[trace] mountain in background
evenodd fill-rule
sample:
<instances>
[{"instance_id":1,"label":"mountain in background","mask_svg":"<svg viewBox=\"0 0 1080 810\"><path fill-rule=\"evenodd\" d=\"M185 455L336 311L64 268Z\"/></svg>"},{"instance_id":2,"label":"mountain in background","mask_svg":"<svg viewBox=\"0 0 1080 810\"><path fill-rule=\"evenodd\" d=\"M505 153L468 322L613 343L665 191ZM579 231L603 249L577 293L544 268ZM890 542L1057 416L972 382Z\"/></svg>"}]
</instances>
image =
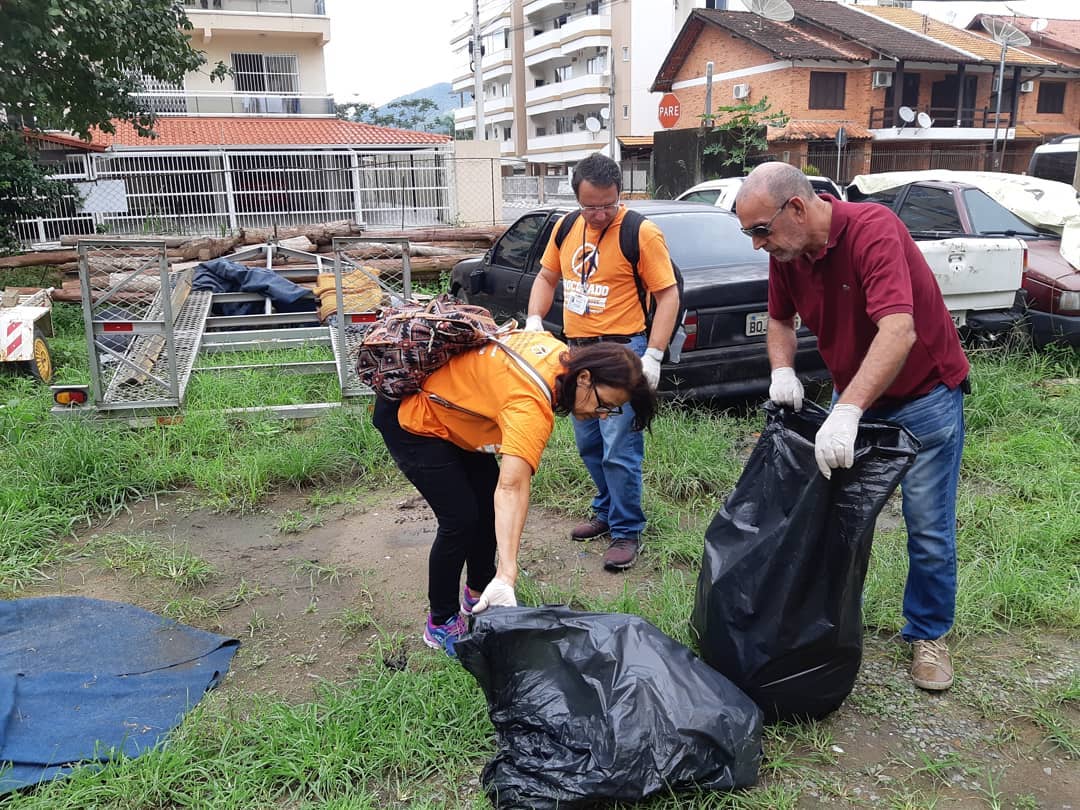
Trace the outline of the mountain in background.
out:
<instances>
[{"instance_id":1,"label":"mountain in background","mask_svg":"<svg viewBox=\"0 0 1080 810\"><path fill-rule=\"evenodd\" d=\"M423 98L429 99L437 105L437 109L426 118L421 128L427 129L427 125L433 124L437 119L441 118L457 107L457 94L451 94L451 84L447 82L441 82L395 98L378 108L379 114L387 114L389 105L395 102L406 101Z\"/></svg>"}]
</instances>

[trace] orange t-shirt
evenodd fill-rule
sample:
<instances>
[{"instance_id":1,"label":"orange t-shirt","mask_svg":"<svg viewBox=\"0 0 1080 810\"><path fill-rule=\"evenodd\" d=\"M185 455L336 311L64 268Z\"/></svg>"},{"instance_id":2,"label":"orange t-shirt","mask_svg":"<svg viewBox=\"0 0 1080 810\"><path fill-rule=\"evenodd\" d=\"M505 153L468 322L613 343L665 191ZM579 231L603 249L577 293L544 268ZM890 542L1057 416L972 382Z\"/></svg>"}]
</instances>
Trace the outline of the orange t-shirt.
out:
<instances>
[{"instance_id":1,"label":"orange t-shirt","mask_svg":"<svg viewBox=\"0 0 1080 810\"><path fill-rule=\"evenodd\" d=\"M399 409L399 425L411 433L442 438L468 451L520 456L536 471L543 451L554 428L554 411L546 392L497 344L490 342L478 348L453 358L425 380L422 391L404 398ZM559 358L568 347L549 333L517 331L502 339L536 370L554 392L556 376L564 370Z\"/></svg>"},{"instance_id":2,"label":"orange t-shirt","mask_svg":"<svg viewBox=\"0 0 1080 810\"><path fill-rule=\"evenodd\" d=\"M584 292L588 299L587 311L583 313L572 312L564 303L563 314L565 335L571 338L635 334L645 330L644 315L638 297L632 267L619 248L619 231L627 209L622 207L605 231L588 227L584 216L578 216L559 249L555 244L555 235L562 220L556 224L541 261L543 267L562 275L564 302L573 294ZM640 227L638 271L646 291L655 292L673 286L676 282L667 247L662 233L654 223L645 220ZM596 263L589 260L595 251Z\"/></svg>"}]
</instances>

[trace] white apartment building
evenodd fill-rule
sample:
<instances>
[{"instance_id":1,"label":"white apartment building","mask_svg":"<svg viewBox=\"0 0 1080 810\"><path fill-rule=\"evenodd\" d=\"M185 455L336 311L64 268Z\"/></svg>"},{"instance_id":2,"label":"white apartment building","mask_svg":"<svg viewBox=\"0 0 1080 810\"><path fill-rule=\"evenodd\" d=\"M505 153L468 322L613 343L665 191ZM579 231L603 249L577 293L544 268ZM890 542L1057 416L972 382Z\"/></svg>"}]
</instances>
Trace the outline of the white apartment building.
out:
<instances>
[{"instance_id":1,"label":"white apartment building","mask_svg":"<svg viewBox=\"0 0 1080 810\"><path fill-rule=\"evenodd\" d=\"M480 19L482 49L473 45L473 16L455 22L449 46L461 58L451 86L462 102L454 114L458 133L474 134L477 124L472 57L480 56L483 81L483 139L498 141L507 165L534 175L564 174L569 166L596 150L620 160L624 149L650 150L654 131L659 129L658 106L661 95L648 90L678 31L693 8L725 8L725 0L481 0Z\"/></svg>"}]
</instances>

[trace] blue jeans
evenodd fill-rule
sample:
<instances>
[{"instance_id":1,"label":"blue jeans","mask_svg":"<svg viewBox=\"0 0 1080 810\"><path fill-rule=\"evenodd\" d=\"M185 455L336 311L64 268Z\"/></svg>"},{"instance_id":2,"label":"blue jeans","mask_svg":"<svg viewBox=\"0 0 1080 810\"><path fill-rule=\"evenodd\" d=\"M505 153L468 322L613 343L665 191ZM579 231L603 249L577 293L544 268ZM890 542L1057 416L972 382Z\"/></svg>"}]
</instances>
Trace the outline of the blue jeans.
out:
<instances>
[{"instance_id":1,"label":"blue jeans","mask_svg":"<svg viewBox=\"0 0 1080 810\"><path fill-rule=\"evenodd\" d=\"M612 538L640 538L646 524L645 516L641 505L644 437L642 432L631 430L635 411L626 403L621 414L608 416L604 419L574 420L574 431L578 451L597 489L597 494L591 503L595 516L609 525ZM641 357L647 347L647 337L638 335L627 346Z\"/></svg>"},{"instance_id":2,"label":"blue jeans","mask_svg":"<svg viewBox=\"0 0 1080 810\"><path fill-rule=\"evenodd\" d=\"M903 614L906 620L902 633L905 640L933 640L945 635L953 625L956 589L956 500L965 429L962 390L939 385L926 395L898 406L868 410L863 417L897 422L909 430L922 443L916 459L901 483L903 513L908 534L909 570L904 593Z\"/></svg>"}]
</instances>

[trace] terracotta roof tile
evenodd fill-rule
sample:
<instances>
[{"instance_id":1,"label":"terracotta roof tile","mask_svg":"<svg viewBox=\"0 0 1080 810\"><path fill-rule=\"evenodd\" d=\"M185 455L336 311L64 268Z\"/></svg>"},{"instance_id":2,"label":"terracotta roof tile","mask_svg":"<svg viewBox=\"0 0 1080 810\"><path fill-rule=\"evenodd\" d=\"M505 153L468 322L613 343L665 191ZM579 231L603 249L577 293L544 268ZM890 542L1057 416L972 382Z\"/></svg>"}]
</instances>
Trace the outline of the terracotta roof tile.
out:
<instances>
[{"instance_id":1,"label":"terracotta roof tile","mask_svg":"<svg viewBox=\"0 0 1080 810\"><path fill-rule=\"evenodd\" d=\"M158 137L153 139L139 137L132 126L125 122L115 121L116 133L108 134L96 129L92 131L92 145L129 147L270 146L352 146L433 145L450 143L450 138L444 135L390 128L332 118L163 117L154 124Z\"/></svg>"},{"instance_id":2,"label":"terracotta roof tile","mask_svg":"<svg viewBox=\"0 0 1080 810\"><path fill-rule=\"evenodd\" d=\"M986 61L996 61L1000 59L1001 46L988 37L974 32L964 30L906 8L894 7L868 7L862 8L865 12L878 16L912 31L918 32L951 46L958 47ZM1049 66L1055 63L1015 47L1009 47L1006 56L1006 64L1014 65Z\"/></svg>"},{"instance_id":3,"label":"terracotta roof tile","mask_svg":"<svg viewBox=\"0 0 1080 810\"><path fill-rule=\"evenodd\" d=\"M62 132L46 132L34 131L24 128L23 133L26 138L35 139L73 148L89 151L98 152L104 151L104 146L85 141L74 135Z\"/></svg>"},{"instance_id":4,"label":"terracotta roof tile","mask_svg":"<svg viewBox=\"0 0 1080 810\"><path fill-rule=\"evenodd\" d=\"M864 126L846 121L833 121L793 120L783 127L767 127L767 138L768 142L811 140L829 140L835 138L839 127L843 126L848 140L869 140L873 138L873 134Z\"/></svg>"},{"instance_id":5,"label":"terracotta roof tile","mask_svg":"<svg viewBox=\"0 0 1080 810\"><path fill-rule=\"evenodd\" d=\"M969 30L982 32L981 19L985 17L992 17L1013 23L1032 39L1032 45L1023 49L1029 53L1033 53L1058 62L1066 66L1074 68L1080 67L1080 20L1049 19L1045 28L1039 32L1031 30L1031 24L1038 18L1020 16L1016 17L984 14L977 14L968 25Z\"/></svg>"},{"instance_id":6,"label":"terracotta roof tile","mask_svg":"<svg viewBox=\"0 0 1080 810\"><path fill-rule=\"evenodd\" d=\"M952 63L971 62L970 57L956 49L904 30L870 14L864 13L863 7L855 8L824 0L789 0L796 13L796 20L812 22L888 57L913 61Z\"/></svg>"},{"instance_id":7,"label":"terracotta roof tile","mask_svg":"<svg viewBox=\"0 0 1080 810\"><path fill-rule=\"evenodd\" d=\"M824 38L794 23L784 23L768 20L757 15L741 11L722 11L701 9L697 13L706 21L730 31L783 59L823 59L853 61L864 61L869 55L866 51L851 44Z\"/></svg>"}]
</instances>

